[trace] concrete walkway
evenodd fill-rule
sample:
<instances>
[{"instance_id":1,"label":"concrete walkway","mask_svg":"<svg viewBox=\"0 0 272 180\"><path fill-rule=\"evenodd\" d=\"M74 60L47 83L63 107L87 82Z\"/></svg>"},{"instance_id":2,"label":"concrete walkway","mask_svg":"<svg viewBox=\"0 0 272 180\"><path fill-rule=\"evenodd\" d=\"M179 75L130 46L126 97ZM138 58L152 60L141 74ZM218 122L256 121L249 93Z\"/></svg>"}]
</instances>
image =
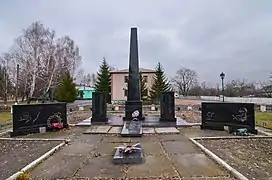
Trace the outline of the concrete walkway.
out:
<instances>
[{"instance_id":1,"label":"concrete walkway","mask_svg":"<svg viewBox=\"0 0 272 180\"><path fill-rule=\"evenodd\" d=\"M38 166L31 172L31 176L35 179L82 179L80 178L93 179L96 177L105 178L126 178L130 179L138 178L157 179L160 177L172 179L214 179L227 180L232 179L228 173L205 155L196 147L190 142L189 137L202 136L215 136L219 133L222 135L227 135L227 132L209 131L202 131L198 128L182 128L180 134L165 135L156 134L145 136L141 138L124 138L114 135L106 134L108 135L82 134L88 128L76 127L69 132L65 132L59 133L55 136L51 134L50 138L57 138L65 136L71 138L71 144L65 147ZM115 147L123 143L131 143L133 142L141 142L142 144L145 156L145 163L138 165L115 165L111 162ZM45 134L39 136L49 136Z\"/></svg>"}]
</instances>

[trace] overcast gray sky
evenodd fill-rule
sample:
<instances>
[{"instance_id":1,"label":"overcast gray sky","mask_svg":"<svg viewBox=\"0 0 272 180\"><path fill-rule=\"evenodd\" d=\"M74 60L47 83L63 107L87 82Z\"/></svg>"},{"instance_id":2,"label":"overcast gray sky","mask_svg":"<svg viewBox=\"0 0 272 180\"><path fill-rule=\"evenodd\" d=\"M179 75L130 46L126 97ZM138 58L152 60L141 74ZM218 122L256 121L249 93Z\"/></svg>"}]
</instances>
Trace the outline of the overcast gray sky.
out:
<instances>
[{"instance_id":1,"label":"overcast gray sky","mask_svg":"<svg viewBox=\"0 0 272 180\"><path fill-rule=\"evenodd\" d=\"M252 80L266 80L272 70L272 0L144 0L42 0L2 0L0 4L0 53L7 51L12 44L14 39L22 33L22 28L27 28L33 21L41 21L47 27L56 30L58 36L69 35L80 48L85 72L91 73L96 71L104 55L110 64L120 69L128 67L129 32L131 27L138 26L139 42L140 66L144 68L154 68L157 62L161 62L169 78L175 75L176 70L182 67L190 68L196 71L201 81L216 83L220 80L219 75L222 70L226 73L226 80L241 78Z\"/></svg>"}]
</instances>

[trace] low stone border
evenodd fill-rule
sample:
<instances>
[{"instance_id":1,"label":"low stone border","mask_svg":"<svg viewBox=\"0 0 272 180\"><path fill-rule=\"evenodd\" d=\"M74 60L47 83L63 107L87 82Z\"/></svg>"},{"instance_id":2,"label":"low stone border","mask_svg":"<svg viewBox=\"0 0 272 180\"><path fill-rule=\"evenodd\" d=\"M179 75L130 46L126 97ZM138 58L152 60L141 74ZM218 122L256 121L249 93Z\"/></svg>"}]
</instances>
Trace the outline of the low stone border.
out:
<instances>
[{"instance_id":1,"label":"low stone border","mask_svg":"<svg viewBox=\"0 0 272 180\"><path fill-rule=\"evenodd\" d=\"M14 174L5 180L16 180L20 175L21 174L27 172L35 167L43 161L48 158L52 155L62 147L69 142L70 142L70 140L60 139L38 139L30 138L32 139L22 138L0 138L1 141L1 139L8 140L18 140L39 141L63 141L63 142L53 148L41 156L37 159L33 161L29 164Z\"/></svg>"},{"instance_id":2,"label":"low stone border","mask_svg":"<svg viewBox=\"0 0 272 180\"><path fill-rule=\"evenodd\" d=\"M190 124L178 125L175 127L179 128L186 127L190 127L201 126L201 123L188 123ZM186 119L185 121L187 122Z\"/></svg>"},{"instance_id":3,"label":"low stone border","mask_svg":"<svg viewBox=\"0 0 272 180\"><path fill-rule=\"evenodd\" d=\"M267 132L259 129L257 127L258 132L262 133L263 134L268 136L272 136L272 133Z\"/></svg>"},{"instance_id":4,"label":"low stone border","mask_svg":"<svg viewBox=\"0 0 272 180\"><path fill-rule=\"evenodd\" d=\"M0 138L0 140L8 140L23 141L61 141L70 142L70 140L68 139L55 139L41 138Z\"/></svg>"},{"instance_id":5,"label":"low stone border","mask_svg":"<svg viewBox=\"0 0 272 180\"><path fill-rule=\"evenodd\" d=\"M259 135L256 135L252 136L225 136L209 137L195 137L191 139L198 140L209 140L216 139L214 140L221 139L250 139L265 138L272 138L272 136L265 136Z\"/></svg>"},{"instance_id":6,"label":"low stone border","mask_svg":"<svg viewBox=\"0 0 272 180\"><path fill-rule=\"evenodd\" d=\"M270 135L268 136L230 136L212 137L199 137L189 138L191 142L192 142L198 147L206 154L216 162L220 165L225 168L234 176L238 179L241 180L249 180L245 176L238 171L232 167L219 157L199 143L195 140L200 140L211 139L209 140L216 139L250 139L267 138L272 138L272 136Z\"/></svg>"}]
</instances>

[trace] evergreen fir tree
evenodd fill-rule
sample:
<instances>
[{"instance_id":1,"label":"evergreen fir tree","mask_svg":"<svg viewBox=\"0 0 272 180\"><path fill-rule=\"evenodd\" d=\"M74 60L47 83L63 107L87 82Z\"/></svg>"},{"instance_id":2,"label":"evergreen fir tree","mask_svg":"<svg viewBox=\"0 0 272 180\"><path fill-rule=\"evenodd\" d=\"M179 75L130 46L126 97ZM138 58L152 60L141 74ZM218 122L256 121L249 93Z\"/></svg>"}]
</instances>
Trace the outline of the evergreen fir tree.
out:
<instances>
[{"instance_id":1,"label":"evergreen fir tree","mask_svg":"<svg viewBox=\"0 0 272 180\"><path fill-rule=\"evenodd\" d=\"M55 92L55 96L57 101L62 102L74 102L77 98L77 91L75 83L73 82L73 78L71 77L69 73L67 73L63 78L61 83L57 88Z\"/></svg>"},{"instance_id":2,"label":"evergreen fir tree","mask_svg":"<svg viewBox=\"0 0 272 180\"><path fill-rule=\"evenodd\" d=\"M141 71L140 73L140 81L141 95L141 100L146 100L148 95L148 92L145 80L144 80Z\"/></svg>"},{"instance_id":3,"label":"evergreen fir tree","mask_svg":"<svg viewBox=\"0 0 272 180\"><path fill-rule=\"evenodd\" d=\"M155 70L156 70L155 75L153 80L153 84L150 91L150 99L154 101L158 100L160 98L160 94L163 92L171 91L172 90L170 85L167 79L163 70L163 68L161 64L159 62L158 64Z\"/></svg>"},{"instance_id":4,"label":"evergreen fir tree","mask_svg":"<svg viewBox=\"0 0 272 180\"><path fill-rule=\"evenodd\" d=\"M101 66L100 64L100 69L98 73L97 74L97 79L94 87L96 92L104 92L106 93L107 103L111 103L111 94L110 96L111 90L111 81L110 72L110 68L105 58L104 57Z\"/></svg>"}]
</instances>

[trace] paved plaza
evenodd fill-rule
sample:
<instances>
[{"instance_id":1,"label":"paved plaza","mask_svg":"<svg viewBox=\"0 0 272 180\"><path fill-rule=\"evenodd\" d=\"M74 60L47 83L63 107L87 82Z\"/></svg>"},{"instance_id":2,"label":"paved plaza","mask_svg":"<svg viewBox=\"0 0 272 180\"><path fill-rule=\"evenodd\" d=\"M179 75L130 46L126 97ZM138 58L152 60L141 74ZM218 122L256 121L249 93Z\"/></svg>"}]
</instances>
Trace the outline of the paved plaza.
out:
<instances>
[{"instance_id":1,"label":"paved plaza","mask_svg":"<svg viewBox=\"0 0 272 180\"><path fill-rule=\"evenodd\" d=\"M109 178L125 178L132 179L136 178L159 179L213 179L232 179L229 173L218 165L208 157L189 140L190 137L228 135L227 132L209 131L201 131L199 127L183 128L168 128L169 131L175 131L174 134L167 134L167 128L151 128L144 130L149 134L145 134L140 138L125 138L113 133L121 130L118 127L98 126L96 127L74 127L71 131L67 131L55 133L37 134L34 137L45 138L66 138L72 139L70 143L34 169L30 175L35 179L82 179ZM133 143L140 142L142 145L145 157L145 163L137 165L116 165L112 163L114 151L114 147L124 143ZM102 131L102 134L86 134L87 131Z\"/></svg>"}]
</instances>

